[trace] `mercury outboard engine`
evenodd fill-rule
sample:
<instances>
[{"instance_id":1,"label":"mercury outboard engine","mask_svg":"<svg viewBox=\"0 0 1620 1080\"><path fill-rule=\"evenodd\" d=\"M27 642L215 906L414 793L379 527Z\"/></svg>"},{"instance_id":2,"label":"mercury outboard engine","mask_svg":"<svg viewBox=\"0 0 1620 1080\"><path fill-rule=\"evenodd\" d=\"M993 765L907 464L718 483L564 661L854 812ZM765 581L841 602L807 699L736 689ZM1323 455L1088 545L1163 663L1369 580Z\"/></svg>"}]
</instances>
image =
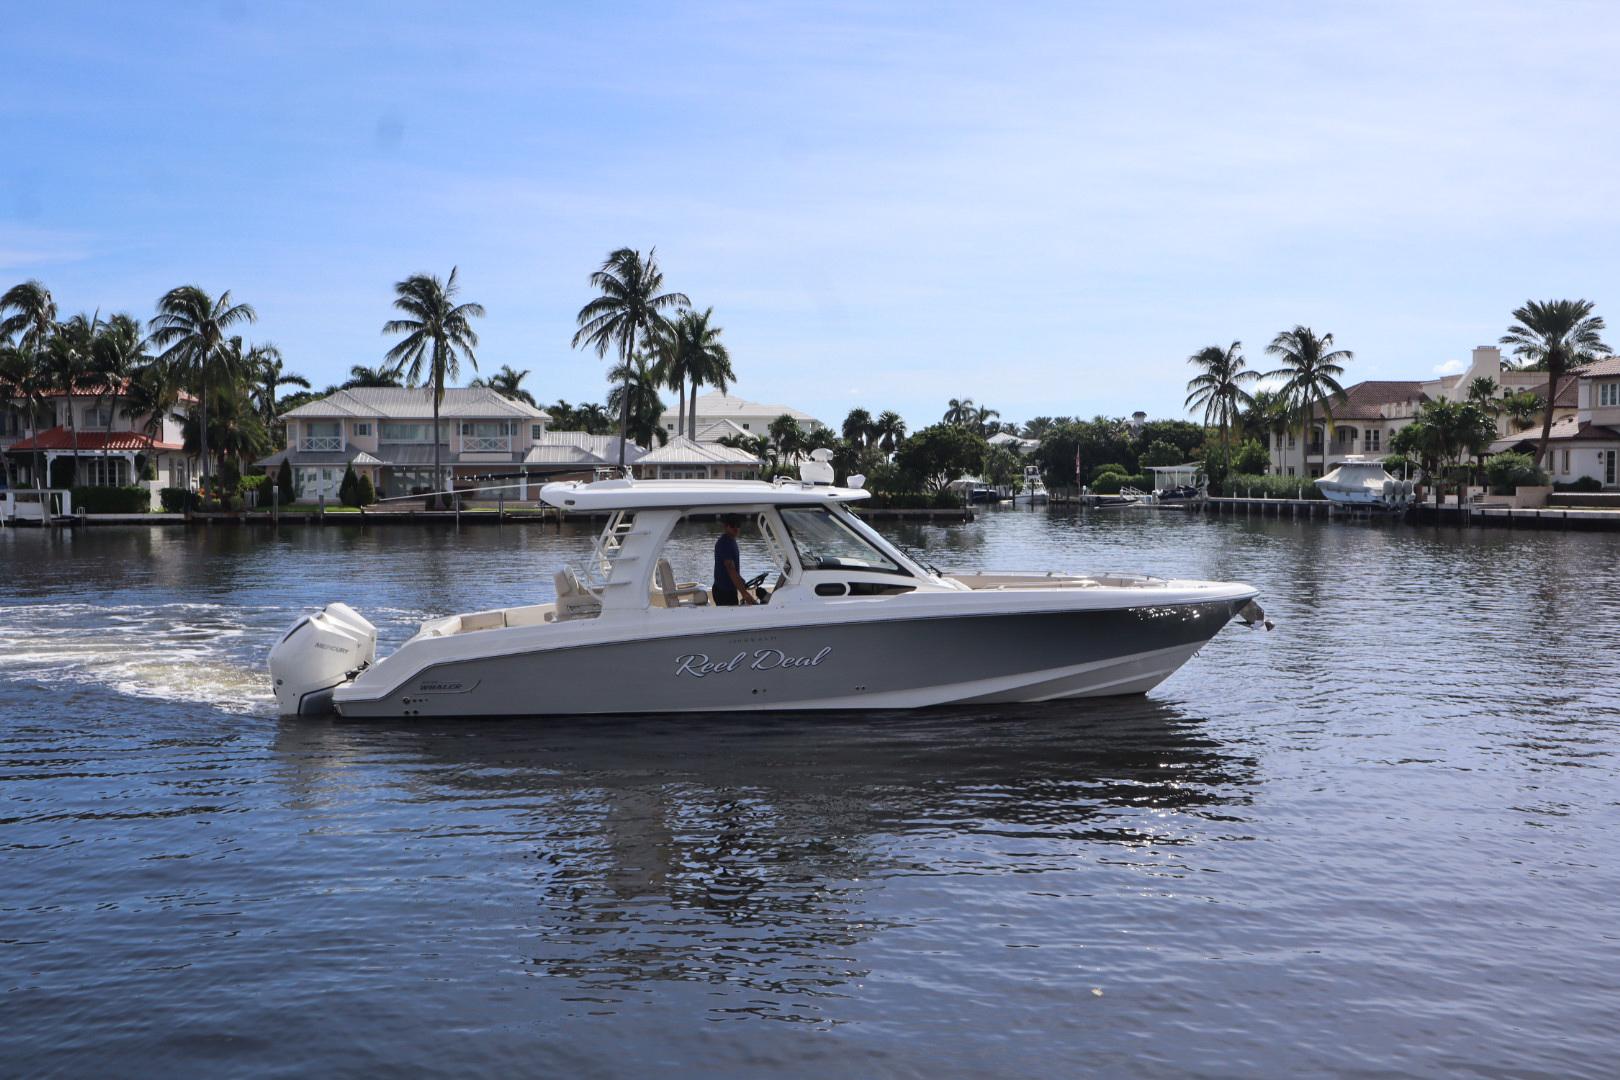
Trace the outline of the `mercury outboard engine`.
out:
<instances>
[{"instance_id":1,"label":"mercury outboard engine","mask_svg":"<svg viewBox=\"0 0 1620 1080\"><path fill-rule=\"evenodd\" d=\"M275 695L281 715L313 715L332 711L332 690L355 677L375 660L377 636L375 627L346 604L332 603L319 612L301 619L290 628L270 653L269 668Z\"/></svg>"}]
</instances>

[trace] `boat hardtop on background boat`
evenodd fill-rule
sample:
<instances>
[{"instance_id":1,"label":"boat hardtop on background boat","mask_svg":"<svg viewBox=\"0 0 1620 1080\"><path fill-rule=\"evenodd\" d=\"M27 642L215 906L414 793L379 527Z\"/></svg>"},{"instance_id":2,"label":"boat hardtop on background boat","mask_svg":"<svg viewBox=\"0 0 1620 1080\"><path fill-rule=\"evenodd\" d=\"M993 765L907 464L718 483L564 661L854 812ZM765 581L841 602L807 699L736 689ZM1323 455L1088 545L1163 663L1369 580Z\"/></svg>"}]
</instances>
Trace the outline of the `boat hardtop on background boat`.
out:
<instances>
[{"instance_id":1,"label":"boat hardtop on background boat","mask_svg":"<svg viewBox=\"0 0 1620 1080\"><path fill-rule=\"evenodd\" d=\"M606 523L585 563L555 572L556 600L431 619L389 656L376 659L376 629L349 606L336 603L295 623L270 653L270 672L282 714L336 711L346 717L423 717L808 709L885 709L1142 693L1172 674L1236 614L1251 622L1260 617L1252 586L1115 574L940 572L902 551L849 510L869 492L833 485L830 464L805 463L806 480L739 481L613 479L546 484L540 499L565 512L606 516ZM740 514L764 542L771 568L749 584L775 578L757 605L717 606L704 585L676 580L664 548L683 519Z\"/></svg>"},{"instance_id":2,"label":"boat hardtop on background boat","mask_svg":"<svg viewBox=\"0 0 1620 1080\"><path fill-rule=\"evenodd\" d=\"M1314 481L1324 498L1336 504L1371 508L1398 509L1410 504L1414 497L1414 484L1410 481L1398 480L1386 471L1382 462L1357 455L1351 455L1341 460L1335 468Z\"/></svg>"}]
</instances>

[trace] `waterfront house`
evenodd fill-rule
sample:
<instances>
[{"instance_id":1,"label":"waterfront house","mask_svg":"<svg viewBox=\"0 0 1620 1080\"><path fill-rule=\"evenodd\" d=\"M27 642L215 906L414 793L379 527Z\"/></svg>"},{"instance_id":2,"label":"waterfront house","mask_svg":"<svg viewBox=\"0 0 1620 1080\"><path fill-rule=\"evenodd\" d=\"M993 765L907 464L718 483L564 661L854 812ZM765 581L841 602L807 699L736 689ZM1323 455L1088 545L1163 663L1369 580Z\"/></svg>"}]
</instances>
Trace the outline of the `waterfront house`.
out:
<instances>
[{"instance_id":1,"label":"waterfront house","mask_svg":"<svg viewBox=\"0 0 1620 1080\"><path fill-rule=\"evenodd\" d=\"M1570 483L1586 478L1598 481L1606 491L1620 490L1620 357L1609 357L1578 372L1570 381L1574 383L1575 410L1573 414L1555 420L1548 443L1548 456L1545 467L1555 483ZM1539 448L1541 428L1537 427L1502 438L1492 444L1491 451L1517 450L1534 453Z\"/></svg>"},{"instance_id":2,"label":"waterfront house","mask_svg":"<svg viewBox=\"0 0 1620 1080\"><path fill-rule=\"evenodd\" d=\"M697 396L695 409L698 443L715 443L727 435L741 434L750 437L768 434L771 423L783 415L791 416L807 432L826 426L804 411L786 405L758 403L723 392L711 392ZM679 410L667 410L659 421L670 436L678 435Z\"/></svg>"},{"instance_id":3,"label":"waterfront house","mask_svg":"<svg viewBox=\"0 0 1620 1080\"><path fill-rule=\"evenodd\" d=\"M439 480L433 474L435 440L432 391L426 388L354 388L339 391L284 413L288 446L255 464L274 475L284 460L289 461L301 500L336 499L346 468L370 478L380 498L404 496L437 490ZM446 482L456 487L473 487L489 481L527 483L529 453L544 444L550 415L537 407L505 397L488 387L445 388L436 438Z\"/></svg>"},{"instance_id":4,"label":"waterfront house","mask_svg":"<svg viewBox=\"0 0 1620 1080\"><path fill-rule=\"evenodd\" d=\"M705 443L678 435L669 439L666 444L646 452L636 463L636 474L643 479L758 479L763 462L748 451L716 443Z\"/></svg>"},{"instance_id":5,"label":"waterfront house","mask_svg":"<svg viewBox=\"0 0 1620 1080\"><path fill-rule=\"evenodd\" d=\"M1346 387L1344 398L1329 402L1334 431L1328 433L1320 405L1308 439L1300 427L1268 434L1266 441L1271 457L1270 470L1275 475L1319 477L1351 455L1378 457L1390 453L1389 446L1396 433L1416 419L1424 402L1442 400L1465 401L1476 378L1489 378L1496 384L1499 399L1528 390L1546 402L1549 397L1546 372L1520 370L1504 364L1499 347L1483 346L1473 348L1470 363L1457 372L1424 380L1369 380ZM1577 379L1567 376L1552 396L1554 422L1576 414ZM1497 416L1498 433L1505 438L1513 433L1513 420L1503 412Z\"/></svg>"},{"instance_id":6,"label":"waterfront house","mask_svg":"<svg viewBox=\"0 0 1620 1080\"><path fill-rule=\"evenodd\" d=\"M182 425L195 400L185 394L171 413L157 418L148 413L132 413L128 381L115 388L88 385L44 394L36 410L8 395L6 388L0 385L0 452L5 455L7 468L0 472L0 485L8 473L20 487L50 487L62 471L57 462L77 458L76 481L79 486L128 486L140 483L144 472L151 487L189 487L196 474L196 460L184 450Z\"/></svg>"}]
</instances>

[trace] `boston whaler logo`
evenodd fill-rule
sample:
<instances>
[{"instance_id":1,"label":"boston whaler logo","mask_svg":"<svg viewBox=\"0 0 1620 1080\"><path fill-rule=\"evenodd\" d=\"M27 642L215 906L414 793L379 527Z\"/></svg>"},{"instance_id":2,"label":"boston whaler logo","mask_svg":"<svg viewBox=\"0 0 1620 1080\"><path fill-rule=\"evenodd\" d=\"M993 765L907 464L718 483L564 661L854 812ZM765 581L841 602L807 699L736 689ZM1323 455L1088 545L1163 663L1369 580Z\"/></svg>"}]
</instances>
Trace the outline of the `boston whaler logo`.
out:
<instances>
[{"instance_id":1,"label":"boston whaler logo","mask_svg":"<svg viewBox=\"0 0 1620 1080\"><path fill-rule=\"evenodd\" d=\"M813 668L820 665L833 651L828 645L811 656L791 656L778 649L768 648L739 652L729 658L713 659L706 653L689 653L676 658L675 676L688 675L695 678L704 678L712 675L733 673L739 671L765 671L779 669Z\"/></svg>"}]
</instances>

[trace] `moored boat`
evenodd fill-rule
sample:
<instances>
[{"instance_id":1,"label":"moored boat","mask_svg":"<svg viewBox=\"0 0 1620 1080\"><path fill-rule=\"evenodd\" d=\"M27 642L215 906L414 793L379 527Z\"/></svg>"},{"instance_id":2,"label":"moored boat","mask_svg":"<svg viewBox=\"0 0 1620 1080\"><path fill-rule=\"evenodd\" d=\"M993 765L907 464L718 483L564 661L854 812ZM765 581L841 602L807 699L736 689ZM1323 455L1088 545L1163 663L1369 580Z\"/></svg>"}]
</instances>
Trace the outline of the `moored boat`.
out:
<instances>
[{"instance_id":1,"label":"moored boat","mask_svg":"<svg viewBox=\"0 0 1620 1080\"><path fill-rule=\"evenodd\" d=\"M1411 481L1398 480L1389 474L1380 462L1357 455L1345 457L1333 470L1314 481L1324 498L1335 504L1366 509L1391 510L1403 509L1413 501L1414 487Z\"/></svg>"}]
</instances>

